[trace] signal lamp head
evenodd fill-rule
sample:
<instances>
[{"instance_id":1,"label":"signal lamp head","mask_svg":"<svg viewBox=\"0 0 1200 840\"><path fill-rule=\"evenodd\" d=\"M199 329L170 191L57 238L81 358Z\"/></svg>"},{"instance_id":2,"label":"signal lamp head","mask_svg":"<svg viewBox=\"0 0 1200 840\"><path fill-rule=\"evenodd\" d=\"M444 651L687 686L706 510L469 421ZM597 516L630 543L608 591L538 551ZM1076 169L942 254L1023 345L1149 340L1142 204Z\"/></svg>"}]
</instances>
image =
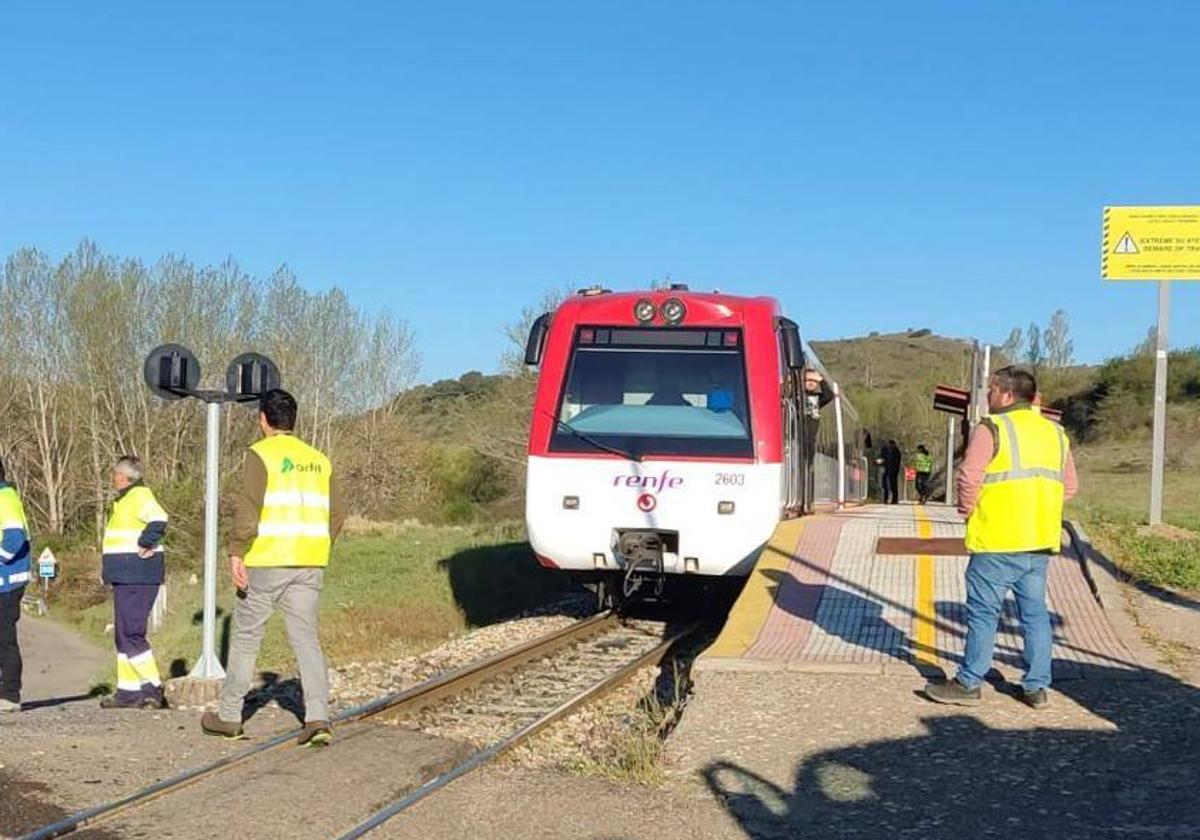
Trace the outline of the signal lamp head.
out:
<instances>
[{"instance_id":1,"label":"signal lamp head","mask_svg":"<svg viewBox=\"0 0 1200 840\"><path fill-rule=\"evenodd\" d=\"M686 309L682 301L677 298L669 298L662 304L661 311L662 316L668 324L679 324L684 318L686 313Z\"/></svg>"},{"instance_id":2,"label":"signal lamp head","mask_svg":"<svg viewBox=\"0 0 1200 840\"><path fill-rule=\"evenodd\" d=\"M651 300L643 298L637 301L634 307L634 313L636 320L642 323L647 323L653 320L655 313L655 307Z\"/></svg>"}]
</instances>

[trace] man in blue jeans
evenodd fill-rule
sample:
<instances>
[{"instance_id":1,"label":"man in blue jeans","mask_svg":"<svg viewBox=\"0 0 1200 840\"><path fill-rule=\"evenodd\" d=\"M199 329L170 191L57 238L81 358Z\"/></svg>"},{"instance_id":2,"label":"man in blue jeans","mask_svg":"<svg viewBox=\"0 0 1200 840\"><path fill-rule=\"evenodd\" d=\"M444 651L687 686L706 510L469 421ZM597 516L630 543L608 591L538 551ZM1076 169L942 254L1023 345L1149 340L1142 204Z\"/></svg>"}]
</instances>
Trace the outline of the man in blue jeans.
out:
<instances>
[{"instance_id":1,"label":"man in blue jeans","mask_svg":"<svg viewBox=\"0 0 1200 840\"><path fill-rule=\"evenodd\" d=\"M1046 706L1051 679L1052 635L1046 600L1047 567L1051 557L1060 552L1063 503L1074 495L1078 485L1068 441L1061 427L1032 410L1038 386L1032 373L1012 366L997 370L989 382L988 399L990 415L973 430L958 476L959 511L967 517L966 546L971 555L966 574L967 635L963 663L953 681L927 684L925 694L934 702L973 706L981 700L981 686L991 666L997 628L1006 594L1012 589L1023 634L1026 670L1022 683L1022 700L1034 709Z\"/></svg>"}]
</instances>

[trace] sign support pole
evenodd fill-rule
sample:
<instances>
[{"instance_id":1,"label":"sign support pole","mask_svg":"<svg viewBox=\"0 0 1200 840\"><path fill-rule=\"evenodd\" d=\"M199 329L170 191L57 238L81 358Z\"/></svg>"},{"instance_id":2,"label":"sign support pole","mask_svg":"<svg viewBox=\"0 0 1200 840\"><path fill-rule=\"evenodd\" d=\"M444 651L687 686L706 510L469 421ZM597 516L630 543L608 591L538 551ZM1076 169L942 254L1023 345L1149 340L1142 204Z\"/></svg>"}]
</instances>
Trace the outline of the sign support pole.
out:
<instances>
[{"instance_id":1,"label":"sign support pole","mask_svg":"<svg viewBox=\"0 0 1200 840\"><path fill-rule=\"evenodd\" d=\"M1150 499L1149 524L1158 525L1162 523L1165 448L1165 424L1168 357L1169 281L1158 281L1158 304L1155 361L1155 385L1153 409L1152 461Z\"/></svg>"},{"instance_id":2,"label":"sign support pole","mask_svg":"<svg viewBox=\"0 0 1200 840\"><path fill-rule=\"evenodd\" d=\"M844 430L841 391L838 383L834 382L832 388L834 399L838 453L837 461L838 465L837 499L839 509L844 508L846 499L846 471Z\"/></svg>"},{"instance_id":3,"label":"sign support pole","mask_svg":"<svg viewBox=\"0 0 1200 840\"><path fill-rule=\"evenodd\" d=\"M189 676L205 679L222 679L226 674L216 654L215 641L216 618L219 481L220 401L206 401L206 455L205 488L204 555L204 591L202 653Z\"/></svg>"},{"instance_id":4,"label":"sign support pole","mask_svg":"<svg viewBox=\"0 0 1200 840\"><path fill-rule=\"evenodd\" d=\"M954 468L955 417L952 413L948 418L948 426L946 446L945 498L947 505L951 506L955 505L955 492L953 476Z\"/></svg>"}]
</instances>

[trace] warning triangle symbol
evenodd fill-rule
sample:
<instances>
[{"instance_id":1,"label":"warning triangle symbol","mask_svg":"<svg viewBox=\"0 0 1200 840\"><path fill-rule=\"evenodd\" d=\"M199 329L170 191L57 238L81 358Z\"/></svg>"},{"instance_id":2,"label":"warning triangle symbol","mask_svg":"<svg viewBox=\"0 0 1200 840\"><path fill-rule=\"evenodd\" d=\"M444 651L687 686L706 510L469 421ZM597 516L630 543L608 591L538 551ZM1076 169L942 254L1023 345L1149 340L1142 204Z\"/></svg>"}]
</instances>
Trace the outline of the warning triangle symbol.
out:
<instances>
[{"instance_id":1,"label":"warning triangle symbol","mask_svg":"<svg viewBox=\"0 0 1200 840\"><path fill-rule=\"evenodd\" d=\"M1136 243L1128 232L1126 232L1113 250L1113 253L1120 254L1138 254L1139 250Z\"/></svg>"}]
</instances>

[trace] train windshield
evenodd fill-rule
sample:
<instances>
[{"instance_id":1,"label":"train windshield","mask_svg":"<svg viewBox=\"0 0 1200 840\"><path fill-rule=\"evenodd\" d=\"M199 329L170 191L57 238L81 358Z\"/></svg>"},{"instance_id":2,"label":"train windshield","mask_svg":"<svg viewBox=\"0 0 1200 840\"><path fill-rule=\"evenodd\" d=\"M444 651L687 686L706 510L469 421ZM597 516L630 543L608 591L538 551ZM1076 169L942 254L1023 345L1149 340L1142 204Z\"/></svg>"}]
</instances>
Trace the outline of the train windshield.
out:
<instances>
[{"instance_id":1,"label":"train windshield","mask_svg":"<svg viewBox=\"0 0 1200 840\"><path fill-rule=\"evenodd\" d=\"M735 330L674 329L630 329L582 327L577 332L566 384L560 402L558 424L551 442L551 451L594 451L599 449L637 457L642 454L753 457L741 333Z\"/></svg>"}]
</instances>

